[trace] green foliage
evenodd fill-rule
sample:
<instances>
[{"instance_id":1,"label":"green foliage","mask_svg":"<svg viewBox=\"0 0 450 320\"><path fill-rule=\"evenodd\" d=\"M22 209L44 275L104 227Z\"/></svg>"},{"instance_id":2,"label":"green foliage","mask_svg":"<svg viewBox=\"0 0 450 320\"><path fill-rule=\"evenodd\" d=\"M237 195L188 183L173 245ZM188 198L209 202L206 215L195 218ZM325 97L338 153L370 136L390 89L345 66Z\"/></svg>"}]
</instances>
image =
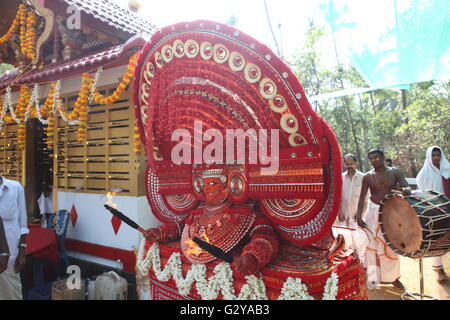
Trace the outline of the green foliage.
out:
<instances>
[{"instance_id":1,"label":"green foliage","mask_svg":"<svg viewBox=\"0 0 450 320\"><path fill-rule=\"evenodd\" d=\"M438 145L448 154L450 147L450 103L449 99L450 87L450 82L436 82L434 83L427 83L414 85L411 96L412 103L403 111L404 121L396 131L396 136L399 140L407 143L408 147L412 148L413 153L420 163L424 162L426 148L432 145Z\"/></svg>"},{"instance_id":2,"label":"green foliage","mask_svg":"<svg viewBox=\"0 0 450 320\"><path fill-rule=\"evenodd\" d=\"M4 63L0 63L0 75L9 70L15 69L13 68L15 67L9 64Z\"/></svg>"},{"instance_id":3,"label":"green foliage","mask_svg":"<svg viewBox=\"0 0 450 320\"><path fill-rule=\"evenodd\" d=\"M394 165L400 168L410 177L416 175L423 164L426 149L433 144L441 147L448 156L450 149L450 82L440 82L436 81L416 84L411 85L411 89L406 92L406 106L399 90L391 90L385 89L367 93L314 102L313 106L316 111L333 129L339 141L342 153L353 153L361 160L360 167L364 172L371 169L367 159L367 151L372 148L379 147L385 150L386 155L394 160ZM359 88L368 86L355 69L350 66L344 65L333 68L324 68L321 63L321 57L322 53L317 50L318 43L325 34L325 30L318 26L312 26L307 32L307 38L302 49L298 52L288 61L294 72L299 78L306 92L309 97L347 88Z\"/></svg>"}]
</instances>

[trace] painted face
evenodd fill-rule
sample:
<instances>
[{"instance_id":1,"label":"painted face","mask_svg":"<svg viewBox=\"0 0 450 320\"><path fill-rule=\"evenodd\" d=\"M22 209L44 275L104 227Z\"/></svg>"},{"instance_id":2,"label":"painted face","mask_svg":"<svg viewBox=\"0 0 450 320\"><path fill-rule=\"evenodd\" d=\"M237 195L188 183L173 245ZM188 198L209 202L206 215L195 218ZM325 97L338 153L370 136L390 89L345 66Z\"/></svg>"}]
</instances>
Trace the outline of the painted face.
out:
<instances>
[{"instance_id":1,"label":"painted face","mask_svg":"<svg viewBox=\"0 0 450 320\"><path fill-rule=\"evenodd\" d=\"M437 150L432 152L432 159L433 165L439 168L440 167L441 153L441 152Z\"/></svg>"},{"instance_id":2,"label":"painted face","mask_svg":"<svg viewBox=\"0 0 450 320\"><path fill-rule=\"evenodd\" d=\"M352 158L347 158L345 159L344 160L344 169L348 171L346 172L352 173L356 172L357 164Z\"/></svg>"},{"instance_id":3,"label":"painted face","mask_svg":"<svg viewBox=\"0 0 450 320\"><path fill-rule=\"evenodd\" d=\"M374 168L381 168L383 165L384 167L384 156L382 156L378 153L373 153L369 155L368 158L369 161Z\"/></svg>"},{"instance_id":4,"label":"painted face","mask_svg":"<svg viewBox=\"0 0 450 320\"><path fill-rule=\"evenodd\" d=\"M228 187L227 180L225 176L219 177L211 177L203 178L203 194L205 201L209 204L214 205L218 205L222 203L227 197L229 192Z\"/></svg>"}]
</instances>

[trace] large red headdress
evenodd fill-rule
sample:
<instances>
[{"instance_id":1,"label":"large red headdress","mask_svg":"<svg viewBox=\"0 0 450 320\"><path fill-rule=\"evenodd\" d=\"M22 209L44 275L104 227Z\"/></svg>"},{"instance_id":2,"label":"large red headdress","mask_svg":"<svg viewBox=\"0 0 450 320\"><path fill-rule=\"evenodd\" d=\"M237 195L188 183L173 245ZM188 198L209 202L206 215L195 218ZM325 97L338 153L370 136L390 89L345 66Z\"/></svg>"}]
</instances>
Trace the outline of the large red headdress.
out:
<instances>
[{"instance_id":1,"label":"large red headdress","mask_svg":"<svg viewBox=\"0 0 450 320\"><path fill-rule=\"evenodd\" d=\"M284 238L297 244L310 244L320 240L330 229L339 209L341 192L341 163L339 146L334 134L327 124L314 113L296 76L269 48L233 27L209 21L196 21L169 26L156 32L142 50L136 70L134 86L134 100L139 129L144 142L148 164L146 179L147 196L154 215L163 222L178 221L186 217L189 211L198 207L201 202L196 191L196 175L207 170L207 166L177 165L171 161L171 152L178 142L171 139L174 129L185 129L194 136L194 121L201 121L203 130L216 129L225 134L226 129L279 129L279 171L271 174L261 174L261 164L237 164L227 167L226 171L231 201L242 202L252 199L259 202L260 208Z\"/></svg>"}]
</instances>

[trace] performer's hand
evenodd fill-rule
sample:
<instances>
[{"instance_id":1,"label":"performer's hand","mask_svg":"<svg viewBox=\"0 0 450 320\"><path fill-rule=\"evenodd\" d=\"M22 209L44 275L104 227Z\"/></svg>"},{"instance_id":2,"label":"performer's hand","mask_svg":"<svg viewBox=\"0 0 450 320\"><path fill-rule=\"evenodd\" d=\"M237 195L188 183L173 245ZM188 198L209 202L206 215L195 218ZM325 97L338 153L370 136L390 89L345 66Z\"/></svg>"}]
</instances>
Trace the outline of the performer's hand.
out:
<instances>
[{"instance_id":1,"label":"performer's hand","mask_svg":"<svg viewBox=\"0 0 450 320\"><path fill-rule=\"evenodd\" d=\"M14 269L16 273L20 273L24 269L26 262L26 257L25 250L22 246L19 250L18 256L17 257L15 261L15 264Z\"/></svg>"},{"instance_id":2,"label":"performer's hand","mask_svg":"<svg viewBox=\"0 0 450 320\"><path fill-rule=\"evenodd\" d=\"M2 274L7 268L8 263L9 259L9 256L0 256L0 274Z\"/></svg>"},{"instance_id":3,"label":"performer's hand","mask_svg":"<svg viewBox=\"0 0 450 320\"><path fill-rule=\"evenodd\" d=\"M253 274L258 272L258 268L257 264L258 264L257 260L254 256L254 255L250 253L247 253L237 258L234 263L238 271L239 272L245 275L248 275Z\"/></svg>"},{"instance_id":4,"label":"performer's hand","mask_svg":"<svg viewBox=\"0 0 450 320\"><path fill-rule=\"evenodd\" d=\"M151 241L156 242L161 240L161 234L159 229L157 228L150 228L152 229L145 230L144 235L147 240Z\"/></svg>"},{"instance_id":5,"label":"performer's hand","mask_svg":"<svg viewBox=\"0 0 450 320\"><path fill-rule=\"evenodd\" d=\"M337 238L334 240L332 245L329 250L328 257L328 261L333 262L336 258L341 260L345 258L345 253L344 255L345 247L345 239L343 235L342 234L338 234Z\"/></svg>"}]
</instances>

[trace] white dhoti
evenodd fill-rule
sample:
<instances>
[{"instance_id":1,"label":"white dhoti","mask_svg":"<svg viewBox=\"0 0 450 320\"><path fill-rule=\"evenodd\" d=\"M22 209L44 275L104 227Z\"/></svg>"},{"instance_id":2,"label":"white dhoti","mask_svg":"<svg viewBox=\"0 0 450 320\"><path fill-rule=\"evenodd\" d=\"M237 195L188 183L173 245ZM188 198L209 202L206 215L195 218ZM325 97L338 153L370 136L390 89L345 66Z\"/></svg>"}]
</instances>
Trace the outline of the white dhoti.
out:
<instances>
[{"instance_id":1,"label":"white dhoti","mask_svg":"<svg viewBox=\"0 0 450 320\"><path fill-rule=\"evenodd\" d=\"M365 265L367 269L368 282L369 286L376 285L382 283L391 283L400 278L400 265L399 256L388 246L382 233L378 222L379 220L379 206L371 201L369 201L366 214L366 222L372 234L369 233L370 242L366 250L365 261Z\"/></svg>"},{"instance_id":2,"label":"white dhoti","mask_svg":"<svg viewBox=\"0 0 450 320\"><path fill-rule=\"evenodd\" d=\"M22 288L21 284L20 273L16 273L14 270L14 265L7 268L4 272L0 274L0 300L23 300L22 293Z\"/></svg>"}]
</instances>

